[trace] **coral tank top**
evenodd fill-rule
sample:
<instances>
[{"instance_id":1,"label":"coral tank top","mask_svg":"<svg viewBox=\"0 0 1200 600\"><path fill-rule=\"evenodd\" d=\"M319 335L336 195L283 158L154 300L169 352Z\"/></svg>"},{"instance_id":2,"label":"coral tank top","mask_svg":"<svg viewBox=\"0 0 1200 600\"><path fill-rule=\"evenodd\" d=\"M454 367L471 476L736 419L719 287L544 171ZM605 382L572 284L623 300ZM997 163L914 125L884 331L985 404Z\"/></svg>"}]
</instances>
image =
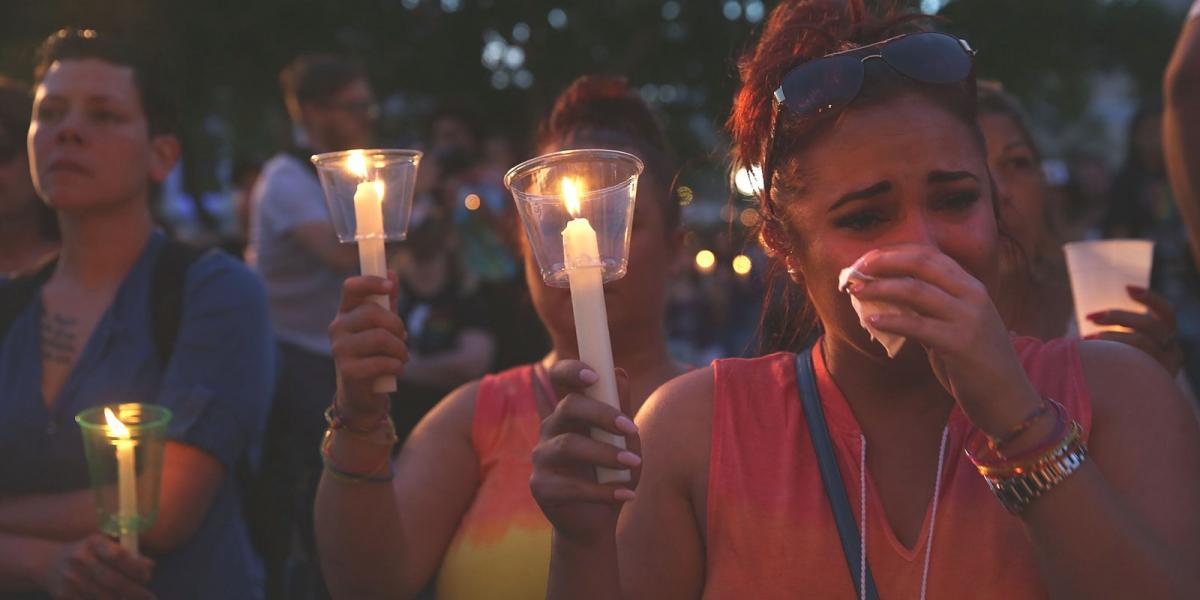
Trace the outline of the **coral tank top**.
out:
<instances>
[{"instance_id":1,"label":"coral tank top","mask_svg":"<svg viewBox=\"0 0 1200 600\"><path fill-rule=\"evenodd\" d=\"M779 353L759 358L718 360L714 364L714 398L708 494L705 598L855 598L855 593L799 399L793 353ZM1047 598L1047 593L1021 521L1004 510L961 450L972 426L956 405L949 416L947 445L933 541L929 539L929 507L915 547L906 549L893 534L868 472L866 479L867 559L882 599L919 598L926 546L932 542L927 594L928 598ZM1033 385L1043 395L1060 401L1089 435L1092 413L1075 341L1060 339L1043 343L1028 337L1011 340ZM860 515L860 429L846 400L827 370L818 347L813 353L816 378L835 453L854 515Z\"/></svg>"},{"instance_id":2,"label":"coral tank top","mask_svg":"<svg viewBox=\"0 0 1200 600\"><path fill-rule=\"evenodd\" d=\"M545 597L551 546L551 527L531 495L528 483L532 473L531 454L539 438L540 421L534 391L535 366L525 365L482 379L477 396L471 436L479 462L481 483L475 497L448 548L437 579L436 596L439 600L522 600Z\"/></svg>"}]
</instances>

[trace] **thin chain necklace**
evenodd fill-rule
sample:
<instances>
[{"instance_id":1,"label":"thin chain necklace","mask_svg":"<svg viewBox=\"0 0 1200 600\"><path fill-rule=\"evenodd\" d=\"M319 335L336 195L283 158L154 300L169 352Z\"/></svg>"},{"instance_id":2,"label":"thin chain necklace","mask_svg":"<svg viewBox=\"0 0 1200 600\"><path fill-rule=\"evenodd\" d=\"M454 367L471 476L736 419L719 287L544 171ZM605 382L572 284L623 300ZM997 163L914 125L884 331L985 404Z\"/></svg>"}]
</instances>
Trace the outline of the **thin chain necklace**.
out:
<instances>
[{"instance_id":1,"label":"thin chain necklace","mask_svg":"<svg viewBox=\"0 0 1200 600\"><path fill-rule=\"evenodd\" d=\"M860 600L866 600L866 583L867 561L866 555L867 525L866 470L866 436L860 432L860 524L860 558L859 581ZM939 499L945 453L949 430L949 425L944 427L940 445L928 534L926 540L926 545L921 582L920 600L926 600L929 567Z\"/></svg>"}]
</instances>

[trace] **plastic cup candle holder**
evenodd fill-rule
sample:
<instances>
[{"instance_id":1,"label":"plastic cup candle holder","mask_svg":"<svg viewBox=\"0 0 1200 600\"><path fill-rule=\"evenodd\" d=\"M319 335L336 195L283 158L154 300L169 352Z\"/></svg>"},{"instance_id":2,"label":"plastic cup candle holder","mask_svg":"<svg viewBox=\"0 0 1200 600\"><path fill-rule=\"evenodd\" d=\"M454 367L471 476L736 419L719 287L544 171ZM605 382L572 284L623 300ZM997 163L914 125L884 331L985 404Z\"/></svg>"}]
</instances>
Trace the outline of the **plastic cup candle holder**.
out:
<instances>
[{"instance_id":1,"label":"plastic cup candle holder","mask_svg":"<svg viewBox=\"0 0 1200 600\"><path fill-rule=\"evenodd\" d=\"M316 168L338 239L344 243L357 243L362 275L387 278L386 241L403 241L407 234L418 167L423 153L414 150L392 149L358 149L314 155L311 159ZM389 393L396 390L395 377L385 376L375 381L374 392ZM391 311L389 298L385 295L376 295L370 300Z\"/></svg>"},{"instance_id":2,"label":"plastic cup candle holder","mask_svg":"<svg viewBox=\"0 0 1200 600\"><path fill-rule=\"evenodd\" d=\"M1112 239L1066 243L1064 248L1080 335L1085 336L1105 331L1129 332L1128 328L1111 325L1100 325L1088 320L1087 315L1100 311L1111 310L1124 310L1136 313L1145 313L1148 308L1130 298L1126 286L1149 288L1153 256L1153 242L1148 240L1128 239Z\"/></svg>"},{"instance_id":3,"label":"plastic cup candle holder","mask_svg":"<svg viewBox=\"0 0 1200 600\"><path fill-rule=\"evenodd\" d=\"M600 379L585 392L591 397L620 409L602 284L624 277L628 264L628 252L638 179L643 169L642 161L629 153L604 149L564 150L541 156L517 165L505 175L505 184L512 192L530 246L546 285L570 288L580 359L596 371ZM629 471L597 468L599 482L629 481ZM597 429L592 431L592 438L624 448L624 437Z\"/></svg>"},{"instance_id":4,"label":"plastic cup candle holder","mask_svg":"<svg viewBox=\"0 0 1200 600\"><path fill-rule=\"evenodd\" d=\"M91 407L79 413L75 418L81 429L91 485L93 489L100 530L118 539L126 549L135 554L139 552L138 535L151 527L157 518L159 492L166 427L171 418L170 410L158 405L130 403Z\"/></svg>"}]
</instances>

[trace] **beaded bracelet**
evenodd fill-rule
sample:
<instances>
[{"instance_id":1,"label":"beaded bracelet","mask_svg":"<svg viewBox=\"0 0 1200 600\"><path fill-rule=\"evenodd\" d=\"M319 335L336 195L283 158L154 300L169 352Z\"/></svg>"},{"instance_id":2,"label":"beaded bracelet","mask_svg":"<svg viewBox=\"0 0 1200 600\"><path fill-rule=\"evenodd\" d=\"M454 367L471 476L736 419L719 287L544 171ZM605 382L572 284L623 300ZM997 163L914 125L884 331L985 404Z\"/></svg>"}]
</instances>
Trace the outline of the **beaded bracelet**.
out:
<instances>
[{"instance_id":1,"label":"beaded bracelet","mask_svg":"<svg viewBox=\"0 0 1200 600\"><path fill-rule=\"evenodd\" d=\"M990 489L1008 512L1015 515L1021 514L1034 500L1055 487L1078 469L1086 460L1088 453L1079 424L1073 421L1068 434L1062 443L1038 459L1035 463L1014 468L1004 474L986 473L980 469Z\"/></svg>"},{"instance_id":2,"label":"beaded bracelet","mask_svg":"<svg viewBox=\"0 0 1200 600\"><path fill-rule=\"evenodd\" d=\"M354 427L345 421L337 407L336 398L333 403L324 411L324 416L330 429L337 430L343 430L359 436L368 436L385 426L390 426L394 432L394 424L391 419L390 401L380 416L376 423L366 429Z\"/></svg>"},{"instance_id":3,"label":"beaded bracelet","mask_svg":"<svg viewBox=\"0 0 1200 600\"><path fill-rule=\"evenodd\" d=\"M976 429L968 435L965 444L965 450L967 455L976 466L1001 467L1017 461L1024 461L1042 455L1058 444L1067 433L1068 427L1071 421L1070 416L1062 405L1052 399L1048 399L1047 405L1055 411L1055 427L1041 440L1035 445L1029 449L1014 455L1006 455L997 448L992 447L991 440L980 430ZM995 458L985 456L985 447Z\"/></svg>"},{"instance_id":4,"label":"beaded bracelet","mask_svg":"<svg viewBox=\"0 0 1200 600\"><path fill-rule=\"evenodd\" d=\"M1048 399L1048 401L1044 401L1018 424L1005 433L997 437L987 436L988 445L991 450L999 454L1002 447L1011 442L1027 430L1043 415L1051 408L1049 404L1054 403L1053 399Z\"/></svg>"}]
</instances>

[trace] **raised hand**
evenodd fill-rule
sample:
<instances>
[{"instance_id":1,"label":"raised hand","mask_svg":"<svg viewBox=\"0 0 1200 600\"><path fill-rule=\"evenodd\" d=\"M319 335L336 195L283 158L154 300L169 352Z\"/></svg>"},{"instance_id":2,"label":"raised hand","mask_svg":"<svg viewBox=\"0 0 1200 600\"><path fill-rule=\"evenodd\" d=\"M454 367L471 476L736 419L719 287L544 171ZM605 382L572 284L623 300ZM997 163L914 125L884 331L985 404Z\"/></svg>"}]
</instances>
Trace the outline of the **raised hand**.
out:
<instances>
[{"instance_id":1,"label":"raised hand","mask_svg":"<svg viewBox=\"0 0 1200 600\"><path fill-rule=\"evenodd\" d=\"M341 304L337 315L329 327L329 332L338 381L338 408L342 417L348 421L363 421L379 418L387 409L387 395L371 391L378 376L396 376L402 372L409 358L409 352L406 344L407 334L403 321L394 311L388 310L369 300L372 295L389 295L395 303L397 285L393 274L387 280L375 277L361 276L348 278L343 285Z\"/></svg>"},{"instance_id":2,"label":"raised hand","mask_svg":"<svg viewBox=\"0 0 1200 600\"><path fill-rule=\"evenodd\" d=\"M1090 314L1086 317L1096 324L1123 326L1133 331L1126 332L1105 331L1090 335L1085 339L1100 339L1124 343L1139 348L1157 360L1173 376L1177 375L1183 364L1183 353L1178 341L1175 311L1173 305L1164 297L1147 289L1135 286L1127 286L1127 292L1133 300L1146 306L1150 312L1143 314L1120 310L1110 310Z\"/></svg>"},{"instance_id":3,"label":"raised hand","mask_svg":"<svg viewBox=\"0 0 1200 600\"><path fill-rule=\"evenodd\" d=\"M640 441L636 426L628 416L615 408L586 396L583 391L597 381L598 375L579 360L562 360L550 368L550 377L560 400L554 410L542 423L540 441L533 453L533 474L530 481L531 492L558 535L580 543L589 543L607 535L615 535L616 519L623 503L633 499L640 472ZM632 470L631 482L603 484L597 483L594 470L597 466ZM626 451L591 438L592 427L625 436L627 447ZM626 411L629 406L628 378L618 368L617 377L619 398Z\"/></svg>"},{"instance_id":4,"label":"raised hand","mask_svg":"<svg viewBox=\"0 0 1200 600\"><path fill-rule=\"evenodd\" d=\"M913 314L874 315L867 318L877 329L905 336L924 346L935 374L944 387L956 400L973 423L987 433L999 436L1041 402L1011 345L1008 332L984 285L960 266L955 260L930 245L907 244L876 249L863 256L855 266L860 272L879 279L854 285L848 291L865 301L879 301L912 308Z\"/></svg>"}]
</instances>

